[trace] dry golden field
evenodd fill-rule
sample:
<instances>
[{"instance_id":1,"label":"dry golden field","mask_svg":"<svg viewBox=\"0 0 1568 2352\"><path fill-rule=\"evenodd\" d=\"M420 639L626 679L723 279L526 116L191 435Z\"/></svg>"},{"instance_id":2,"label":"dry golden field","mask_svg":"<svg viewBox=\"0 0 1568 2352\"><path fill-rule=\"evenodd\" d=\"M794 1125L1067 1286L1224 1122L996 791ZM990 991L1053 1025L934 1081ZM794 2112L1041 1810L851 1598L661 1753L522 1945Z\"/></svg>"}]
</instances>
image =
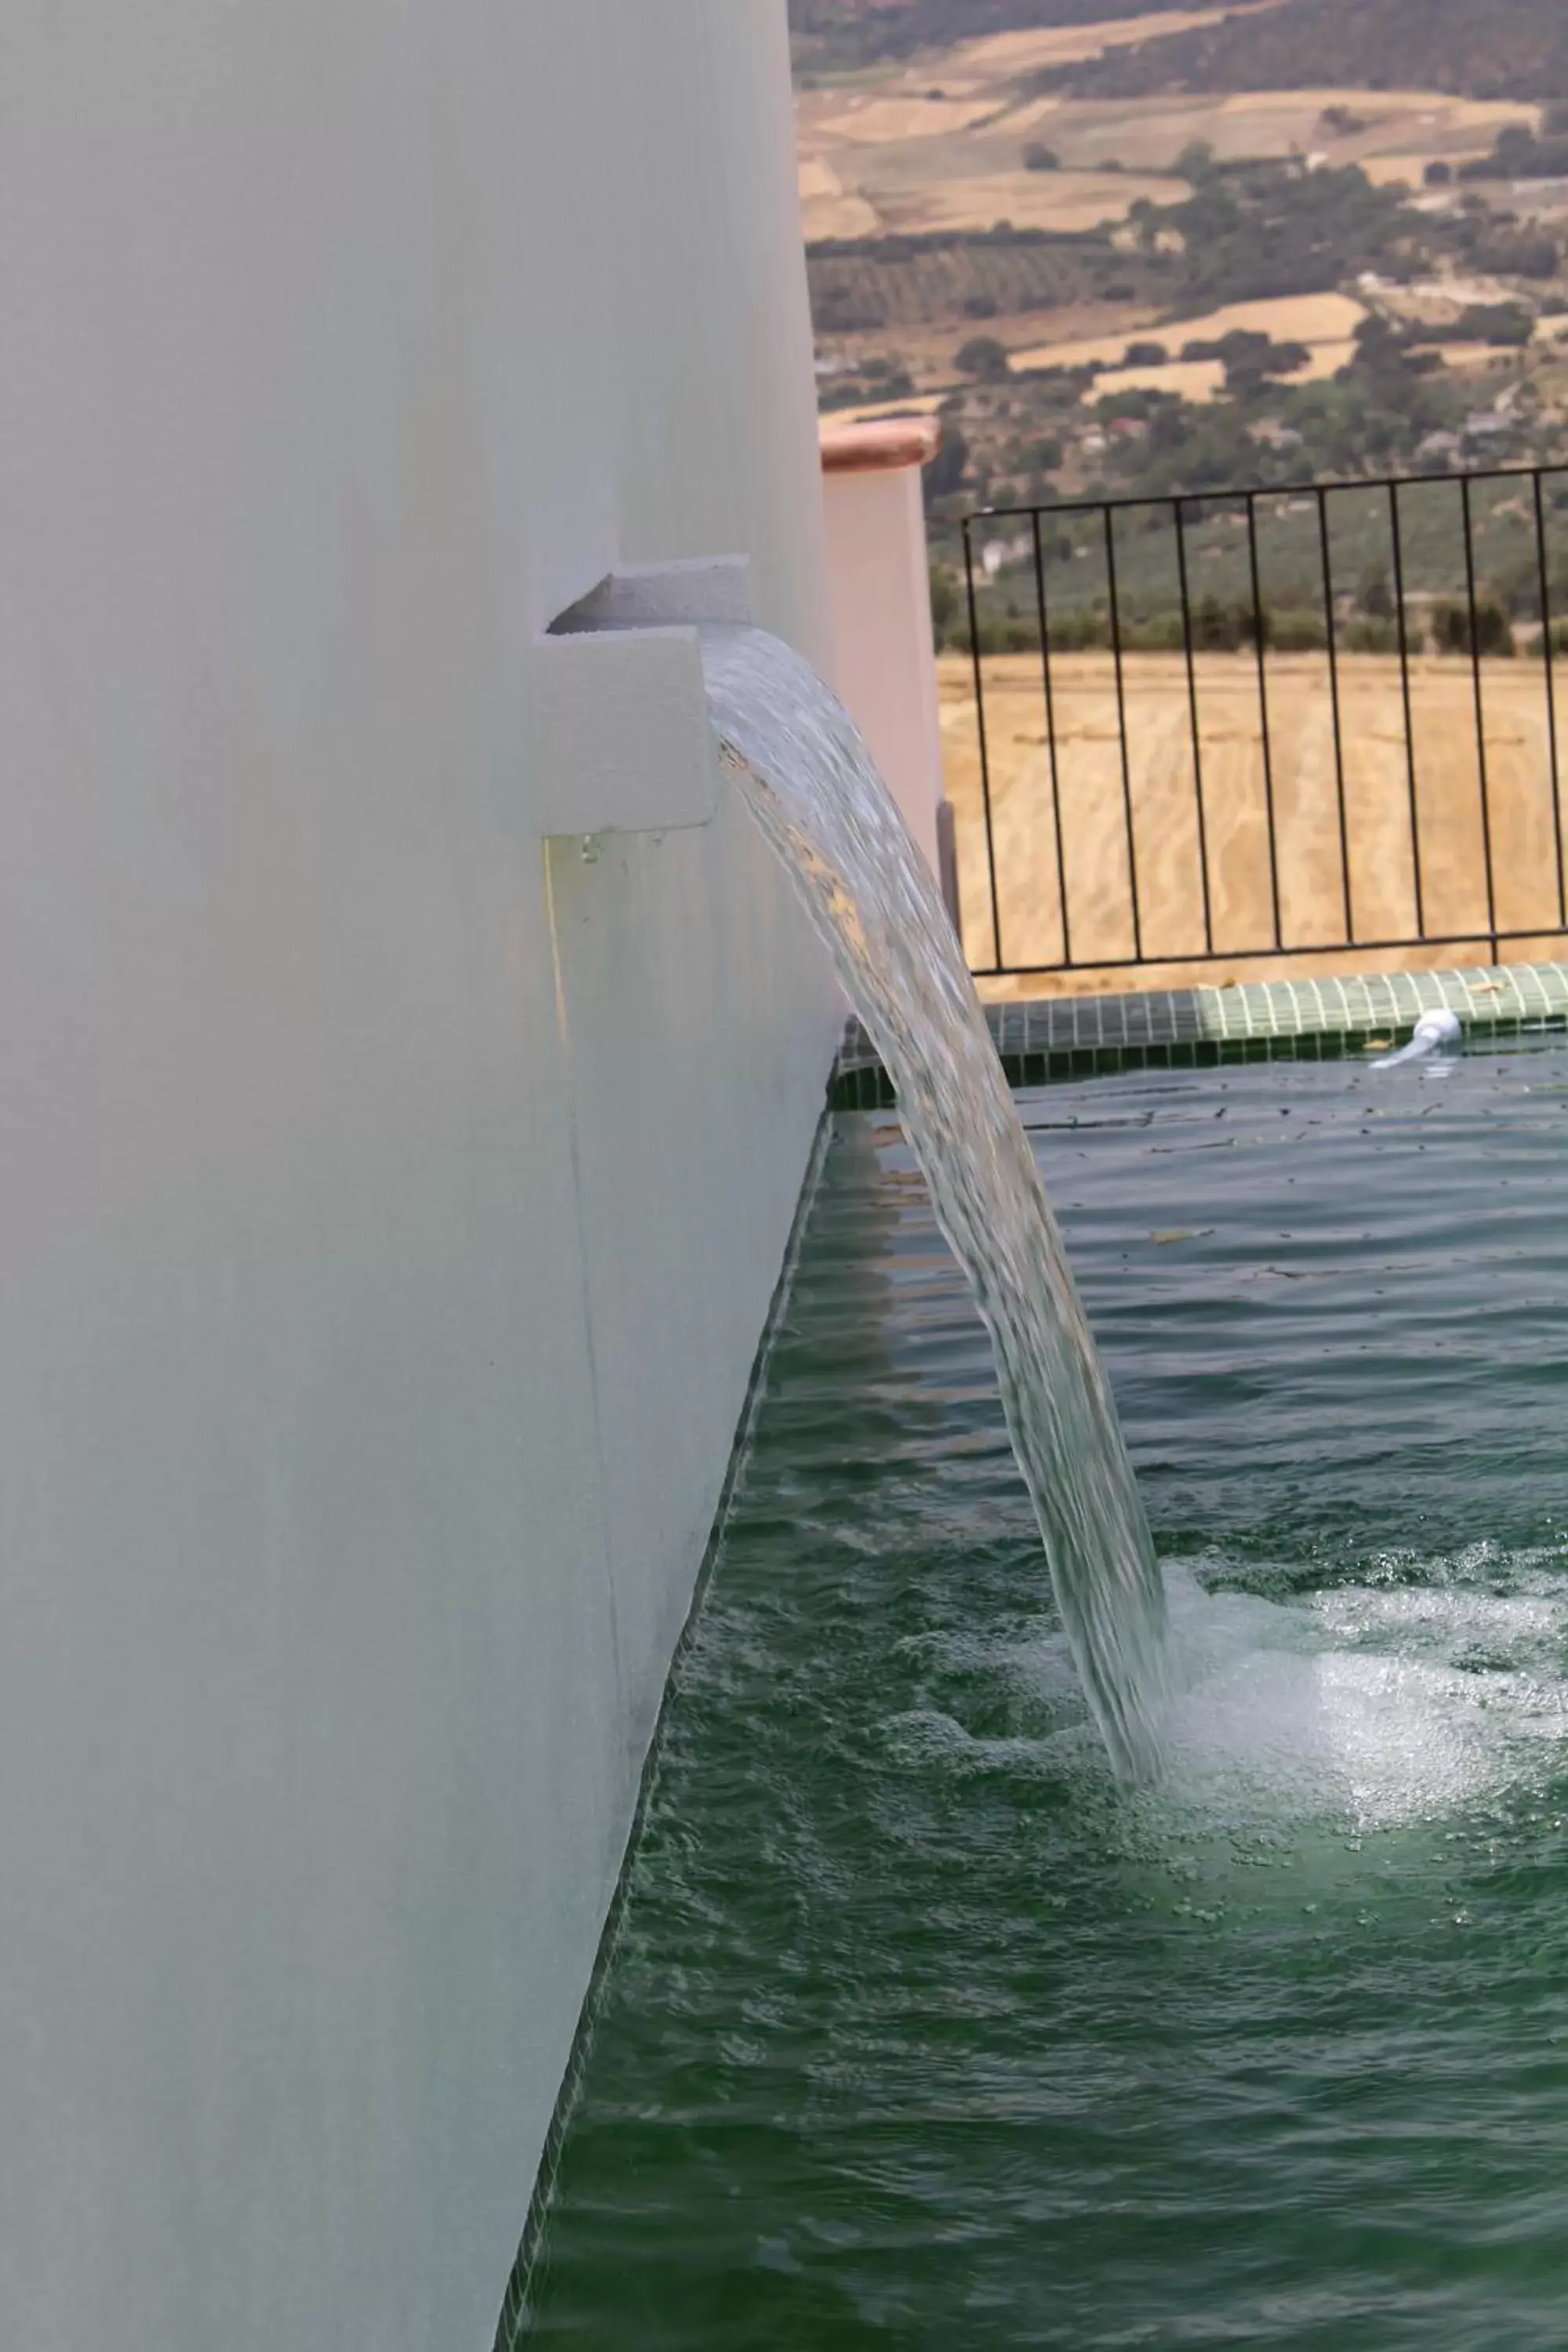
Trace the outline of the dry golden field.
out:
<instances>
[{"instance_id":1,"label":"dry golden field","mask_svg":"<svg viewBox=\"0 0 1568 2352\"><path fill-rule=\"evenodd\" d=\"M998 172L947 178L897 180L891 176L870 184L866 192L884 230L890 234L985 233L1004 218L1019 229L1046 229L1059 234L1078 234L1125 218L1134 203L1144 201L1164 208L1183 202L1190 193L1185 183L1163 176L1062 170L1045 173L1006 169Z\"/></svg>"},{"instance_id":2,"label":"dry golden field","mask_svg":"<svg viewBox=\"0 0 1568 2352\"><path fill-rule=\"evenodd\" d=\"M1021 145L1040 108L1016 101L1019 79L1045 67L1071 63L1152 36L1214 25L1233 10L1213 7L1100 25L996 35L968 42L868 87L803 91L795 102L803 210L806 239L866 236L882 232L989 229L999 219L1071 231L1121 218L1140 194L1168 205L1184 192L1158 174L1141 173L1133 158L1116 156L1131 175L1102 170L1100 157L1062 173L1051 191L1022 166Z\"/></svg>"},{"instance_id":3,"label":"dry golden field","mask_svg":"<svg viewBox=\"0 0 1568 2352\"><path fill-rule=\"evenodd\" d=\"M1226 377L1225 363L1216 360L1196 361L1173 360L1164 364L1111 368L1099 373L1081 399L1089 404L1106 396L1131 391L1161 391L1199 406L1218 402L1225 394Z\"/></svg>"},{"instance_id":4,"label":"dry golden field","mask_svg":"<svg viewBox=\"0 0 1568 2352\"><path fill-rule=\"evenodd\" d=\"M868 423L895 417L934 415L942 405L947 394L936 394L909 395L892 400L860 404L827 412L824 421L835 425Z\"/></svg>"},{"instance_id":5,"label":"dry golden field","mask_svg":"<svg viewBox=\"0 0 1568 2352\"><path fill-rule=\"evenodd\" d=\"M1206 405L1220 400L1226 393L1226 371L1221 361L1175 360L1161 364L1110 368L1099 373L1081 396L1086 404L1130 390L1153 390L1173 394L1195 405ZM1355 356L1353 341L1315 343L1305 364L1279 380L1295 385L1330 380ZM1187 338L1186 323L1168 331L1171 341ZM1472 353L1478 347L1468 345L1450 348ZM1162 340L1157 332L1150 340Z\"/></svg>"},{"instance_id":6,"label":"dry golden field","mask_svg":"<svg viewBox=\"0 0 1568 2352\"><path fill-rule=\"evenodd\" d=\"M1333 292L1299 297L1270 298L1233 303L1165 327L1036 344L1012 353L1014 369L1086 366L1098 360L1106 362L1083 397L1090 401L1126 389L1161 389L1202 404L1221 397L1225 384L1225 367L1215 361L1182 361L1177 355L1188 342L1215 342L1235 331L1268 333L1278 342L1297 342L1309 349L1309 361L1289 380L1300 383L1326 380L1352 358L1356 329L1368 314L1364 305L1352 297ZM1162 342L1171 355L1167 364L1128 368L1115 364L1131 341Z\"/></svg>"},{"instance_id":7,"label":"dry golden field","mask_svg":"<svg viewBox=\"0 0 1568 2352\"><path fill-rule=\"evenodd\" d=\"M1174 356L1184 344L1195 341L1216 341L1234 331L1265 333L1279 341L1294 341L1311 348L1320 344L1349 344L1367 313L1364 305L1351 296L1331 292L1306 296L1270 298L1232 303L1182 320L1176 325L1153 332L1152 339L1163 341ZM1014 353L1015 365L1021 367L1053 365L1083 366L1099 358L1113 363L1121 354L1103 337L1035 345Z\"/></svg>"},{"instance_id":8,"label":"dry golden field","mask_svg":"<svg viewBox=\"0 0 1568 2352\"><path fill-rule=\"evenodd\" d=\"M1426 929L1468 946L1247 959L1241 950L1272 947L1273 931L1258 681L1253 655L1201 655L1196 670L1215 961L1202 961L1203 906L1186 667L1180 656L1130 656L1125 662L1131 792L1145 958L1163 960L1138 985L1300 975L1488 961L1485 872L1472 673L1464 660L1414 659L1411 680ZM1409 786L1399 665L1394 658L1340 657L1352 926L1345 922L1331 703L1326 655L1271 656L1267 666L1282 939L1290 946L1412 937L1415 930ZM1002 958L995 954L972 670L965 656L945 655L939 665L947 790L956 815L966 946L972 964L1048 967L1063 958L1063 937L1041 664L1034 655L988 658L985 698ZM1054 657L1052 670L1071 952L1083 968L1064 978L987 984L991 992L1090 992L1131 983L1108 965L1134 952L1121 748L1110 656L1093 652ZM1508 954L1563 953L1543 664L1525 656L1482 666L1498 926L1531 934ZM1568 689L1559 695L1559 751L1568 785Z\"/></svg>"},{"instance_id":9,"label":"dry golden field","mask_svg":"<svg viewBox=\"0 0 1568 2352\"><path fill-rule=\"evenodd\" d=\"M1031 28L986 36L955 47L943 59L943 85L952 87L955 76L963 86L990 88L1032 70L1091 59L1114 47L1138 45L1148 39L1214 26L1231 14L1246 13L1244 7L1228 5L1185 11L1173 11L1076 26ZM1277 4L1277 0L1258 0L1260 7Z\"/></svg>"},{"instance_id":10,"label":"dry golden field","mask_svg":"<svg viewBox=\"0 0 1568 2352\"><path fill-rule=\"evenodd\" d=\"M1208 143L1222 162L1319 153L1337 165L1357 163L1374 179L1394 179L1418 188L1427 162L1460 163L1489 152L1500 129L1513 121L1539 128L1540 110L1524 101L1475 100L1415 89L1384 92L1325 87L1310 89L1243 91L1228 95L1180 93L1131 101L1046 100L1035 102L1030 134L1056 140L1080 167L1110 153L1140 170L1164 170L1194 139Z\"/></svg>"},{"instance_id":11,"label":"dry golden field","mask_svg":"<svg viewBox=\"0 0 1568 2352\"><path fill-rule=\"evenodd\" d=\"M1540 108L1507 100L1477 101L1415 89L1373 93L1331 88L1199 97L1183 93L1119 103L1027 94L1030 75L1146 38L1215 23L1235 9L1214 7L1093 26L1037 29L985 37L913 61L905 70L799 93L796 109L802 200L807 239L989 229L999 220L1071 232L1121 220L1140 195L1168 205L1186 193L1169 177L1175 160L1194 139L1207 142L1223 160L1313 155L1417 186L1426 162L1456 163L1487 153L1505 122L1540 126ZM1059 173L1028 173L1022 151L1034 139L1058 152Z\"/></svg>"}]
</instances>

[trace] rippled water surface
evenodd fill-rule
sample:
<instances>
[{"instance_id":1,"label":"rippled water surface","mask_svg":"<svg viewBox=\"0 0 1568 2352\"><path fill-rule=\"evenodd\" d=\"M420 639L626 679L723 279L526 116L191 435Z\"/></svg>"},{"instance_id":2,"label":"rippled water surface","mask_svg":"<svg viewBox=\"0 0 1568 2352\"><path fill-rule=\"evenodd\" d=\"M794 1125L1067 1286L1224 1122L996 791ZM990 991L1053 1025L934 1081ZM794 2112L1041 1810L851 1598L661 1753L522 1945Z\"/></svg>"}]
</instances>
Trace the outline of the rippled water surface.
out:
<instances>
[{"instance_id":1,"label":"rippled water surface","mask_svg":"<svg viewBox=\"0 0 1568 2352\"><path fill-rule=\"evenodd\" d=\"M1335 1065L1128 1077L1027 1095L1022 1104L1119 1399L1171 1591L1179 1685L1163 1784L1134 1797L1116 1789L1068 1663L1029 1508L1007 1445L988 1348L893 1118L845 1118L830 1150L728 1538L673 1697L663 1763L562 2170L536 2299L539 2336L643 2350L1307 2346L1346 2352L1562 2352L1568 2324L1568 1056L1557 1049L1384 1073Z\"/></svg>"}]
</instances>

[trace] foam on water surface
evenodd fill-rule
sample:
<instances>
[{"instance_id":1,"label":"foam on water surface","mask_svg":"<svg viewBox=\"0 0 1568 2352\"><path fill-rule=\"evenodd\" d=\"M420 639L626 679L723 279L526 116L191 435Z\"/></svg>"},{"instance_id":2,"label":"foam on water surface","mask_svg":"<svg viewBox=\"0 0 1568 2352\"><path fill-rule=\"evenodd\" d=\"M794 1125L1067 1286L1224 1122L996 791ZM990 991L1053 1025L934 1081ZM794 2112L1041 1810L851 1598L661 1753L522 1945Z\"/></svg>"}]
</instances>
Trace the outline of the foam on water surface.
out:
<instances>
[{"instance_id":1,"label":"foam on water surface","mask_svg":"<svg viewBox=\"0 0 1568 2352\"><path fill-rule=\"evenodd\" d=\"M1490 1558L1486 1589L1465 1583L1342 1587L1289 1605L1247 1591L1205 1589L1215 1562L1166 1562L1170 1638L1160 1780L1133 1800L1136 1826L1148 1835L1264 1834L1288 1845L1328 1829L1365 1835L1450 1816L1521 1787L1559 1764L1568 1732L1568 1570L1537 1553ZM907 1714L887 1728L904 1752L963 1772L1032 1769L1055 1780L1078 1780L1089 1802L1100 1771L1075 1720L1069 1654L1059 1634L993 1642L978 1632L924 1645L939 1676L992 1677L1026 1692L1054 1722L1037 1733L977 1738L939 1706ZM1445 1578L1448 1563L1421 1563L1423 1575Z\"/></svg>"},{"instance_id":2,"label":"foam on water surface","mask_svg":"<svg viewBox=\"0 0 1568 2352\"><path fill-rule=\"evenodd\" d=\"M1535 1768L1531 1748L1568 1735L1568 1685L1560 1664L1568 1632L1568 1591L1509 1597L1455 1585L1438 1589L1340 1587L1294 1607L1241 1593L1206 1593L1188 1570L1171 1571L1175 1689L1167 1727L1168 1801L1230 1820L1342 1820L1363 1832L1440 1816L1499 1792Z\"/></svg>"}]
</instances>

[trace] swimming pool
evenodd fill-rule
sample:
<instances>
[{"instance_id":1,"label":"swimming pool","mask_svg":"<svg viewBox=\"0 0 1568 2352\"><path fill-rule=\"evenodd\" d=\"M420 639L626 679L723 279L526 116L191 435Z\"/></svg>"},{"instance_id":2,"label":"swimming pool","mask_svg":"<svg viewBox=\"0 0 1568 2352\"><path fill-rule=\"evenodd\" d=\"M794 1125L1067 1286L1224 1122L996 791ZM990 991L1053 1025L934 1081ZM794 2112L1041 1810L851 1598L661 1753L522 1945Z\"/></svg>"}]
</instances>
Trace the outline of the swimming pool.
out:
<instances>
[{"instance_id":1,"label":"swimming pool","mask_svg":"<svg viewBox=\"0 0 1568 2352\"><path fill-rule=\"evenodd\" d=\"M1557 2352L1568 2335L1568 1053L1559 1045L1380 1074L1345 1063L1121 1076L1020 1097L1120 1402L1173 1595L1181 1683L1164 1782L1134 1799L1113 1789L1063 1653L1030 1511L1005 1442L987 1345L890 1115L841 1117L827 1155L724 1546L671 1697L663 1751L534 2284L538 2336L661 2348L1321 2346L1340 2352Z\"/></svg>"}]
</instances>

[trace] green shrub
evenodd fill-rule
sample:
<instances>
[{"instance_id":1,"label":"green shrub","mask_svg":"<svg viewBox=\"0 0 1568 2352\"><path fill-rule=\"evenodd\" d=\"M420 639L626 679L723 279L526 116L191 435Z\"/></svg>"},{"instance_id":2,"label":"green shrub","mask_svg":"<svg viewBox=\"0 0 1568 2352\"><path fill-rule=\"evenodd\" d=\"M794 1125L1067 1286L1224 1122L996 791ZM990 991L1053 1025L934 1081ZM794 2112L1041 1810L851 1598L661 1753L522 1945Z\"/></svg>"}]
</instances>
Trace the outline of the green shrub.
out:
<instances>
[{"instance_id":1,"label":"green shrub","mask_svg":"<svg viewBox=\"0 0 1568 2352\"><path fill-rule=\"evenodd\" d=\"M1173 612L1132 622L1123 633L1126 649L1137 652L1158 653L1181 652L1184 643L1183 627L1179 613Z\"/></svg>"},{"instance_id":2,"label":"green shrub","mask_svg":"<svg viewBox=\"0 0 1568 2352\"><path fill-rule=\"evenodd\" d=\"M932 563L930 574L930 593L934 642L938 651L942 650L955 634L963 600L955 573L941 563Z\"/></svg>"},{"instance_id":3,"label":"green shrub","mask_svg":"<svg viewBox=\"0 0 1568 2352\"><path fill-rule=\"evenodd\" d=\"M1477 601L1475 641L1482 656L1510 657L1516 649L1512 625L1505 608L1494 596L1483 595ZM1473 651L1468 603L1441 602L1434 607L1432 621L1434 641L1439 654L1470 656Z\"/></svg>"},{"instance_id":4,"label":"green shrub","mask_svg":"<svg viewBox=\"0 0 1568 2352\"><path fill-rule=\"evenodd\" d=\"M1327 642L1325 626L1321 617L1309 612L1273 611L1267 617L1267 642L1272 650L1281 653L1301 653L1325 650Z\"/></svg>"},{"instance_id":5,"label":"green shrub","mask_svg":"<svg viewBox=\"0 0 1568 2352\"><path fill-rule=\"evenodd\" d=\"M994 337L974 337L963 344L957 352L955 363L961 372L982 381L997 381L1006 377L1010 371L1010 360L1005 347Z\"/></svg>"},{"instance_id":6,"label":"green shrub","mask_svg":"<svg viewBox=\"0 0 1568 2352\"><path fill-rule=\"evenodd\" d=\"M1399 642L1397 625L1394 620L1373 616L1362 616L1351 621L1343 634L1343 646L1352 654L1385 655L1397 652Z\"/></svg>"}]
</instances>

